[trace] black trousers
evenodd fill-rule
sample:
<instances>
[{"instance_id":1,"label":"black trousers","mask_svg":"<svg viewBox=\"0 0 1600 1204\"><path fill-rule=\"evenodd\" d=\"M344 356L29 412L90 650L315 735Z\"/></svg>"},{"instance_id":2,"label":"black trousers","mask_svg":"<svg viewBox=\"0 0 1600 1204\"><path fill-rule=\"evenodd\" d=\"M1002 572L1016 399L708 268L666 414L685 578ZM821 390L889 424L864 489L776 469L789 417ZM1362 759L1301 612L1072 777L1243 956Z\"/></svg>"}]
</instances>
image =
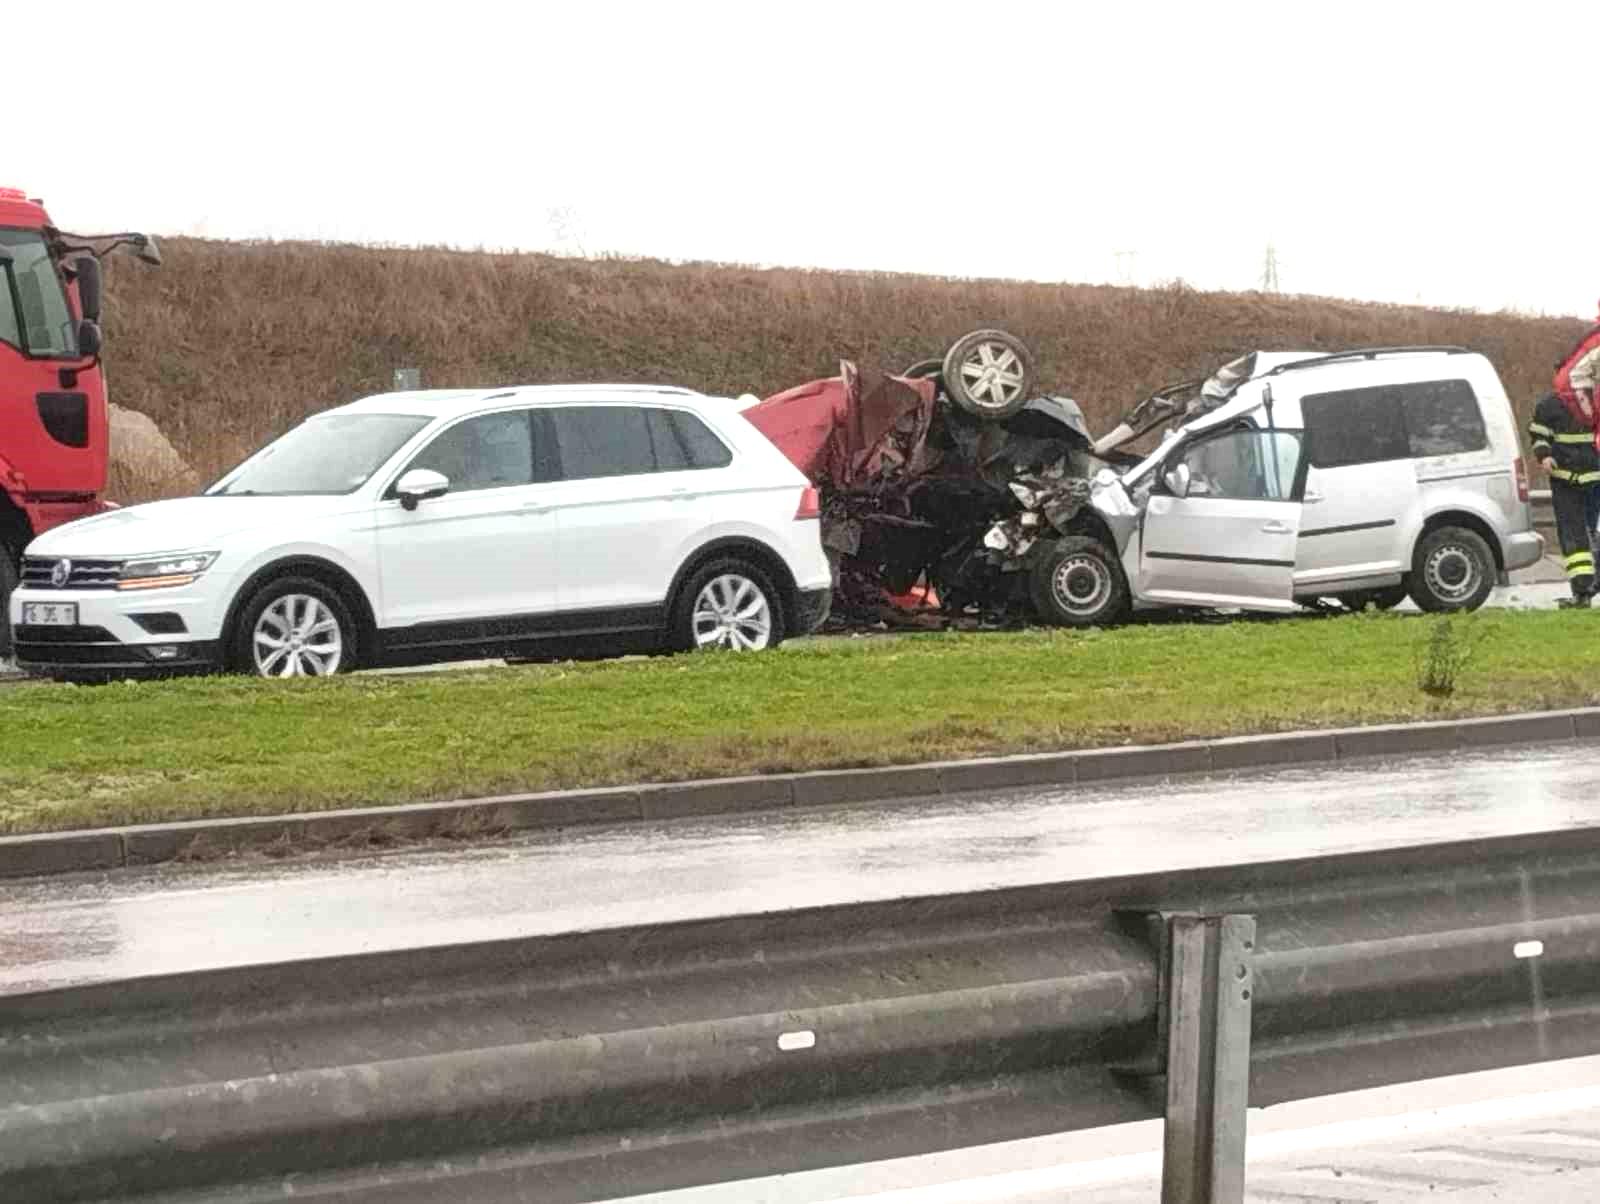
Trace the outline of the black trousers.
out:
<instances>
[{"instance_id":1,"label":"black trousers","mask_svg":"<svg viewBox=\"0 0 1600 1204\"><path fill-rule=\"evenodd\" d=\"M1593 545L1596 522L1600 515L1600 486L1571 484L1552 479L1551 490L1558 537L1568 580L1574 597L1587 598L1595 591L1595 563Z\"/></svg>"}]
</instances>

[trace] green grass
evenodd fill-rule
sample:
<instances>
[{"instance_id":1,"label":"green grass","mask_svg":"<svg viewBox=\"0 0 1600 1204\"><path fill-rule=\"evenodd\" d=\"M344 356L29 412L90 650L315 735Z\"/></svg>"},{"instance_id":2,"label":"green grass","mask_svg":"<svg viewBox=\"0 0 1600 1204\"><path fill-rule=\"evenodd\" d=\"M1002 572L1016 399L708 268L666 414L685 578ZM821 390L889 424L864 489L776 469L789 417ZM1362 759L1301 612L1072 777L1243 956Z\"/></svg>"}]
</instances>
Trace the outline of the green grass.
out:
<instances>
[{"instance_id":1,"label":"green grass","mask_svg":"<svg viewBox=\"0 0 1600 1204\"><path fill-rule=\"evenodd\" d=\"M603 784L854 766L1581 705L1600 701L1600 622L1587 613L1484 613L1456 622L1480 641L1454 696L1440 701L1417 689L1416 657L1437 620L1381 616L1210 624L1162 623L1108 631L920 635L817 643L763 656L698 655L594 664L278 683L223 678L79 688L43 684L0 691L0 831L12 833L157 820L274 813Z\"/></svg>"}]
</instances>

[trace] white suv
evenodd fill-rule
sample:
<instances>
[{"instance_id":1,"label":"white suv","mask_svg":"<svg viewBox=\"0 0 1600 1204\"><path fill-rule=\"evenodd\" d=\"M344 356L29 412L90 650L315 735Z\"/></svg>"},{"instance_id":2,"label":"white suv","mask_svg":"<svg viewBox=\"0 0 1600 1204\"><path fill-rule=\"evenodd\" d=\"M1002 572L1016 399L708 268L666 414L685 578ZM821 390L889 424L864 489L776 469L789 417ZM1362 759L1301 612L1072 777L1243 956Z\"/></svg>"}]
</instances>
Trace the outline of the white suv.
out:
<instances>
[{"instance_id":1,"label":"white suv","mask_svg":"<svg viewBox=\"0 0 1600 1204\"><path fill-rule=\"evenodd\" d=\"M324 675L356 668L490 656L597 655L703 646L758 650L815 629L830 607L830 570L820 542L817 494L798 470L726 402L679 389L630 386L552 386L474 391L424 391L376 396L316 415L249 458L200 496L132 507L59 527L30 544L10 607L18 663L66 679L182 669L224 668L266 676Z\"/></svg>"}]
</instances>

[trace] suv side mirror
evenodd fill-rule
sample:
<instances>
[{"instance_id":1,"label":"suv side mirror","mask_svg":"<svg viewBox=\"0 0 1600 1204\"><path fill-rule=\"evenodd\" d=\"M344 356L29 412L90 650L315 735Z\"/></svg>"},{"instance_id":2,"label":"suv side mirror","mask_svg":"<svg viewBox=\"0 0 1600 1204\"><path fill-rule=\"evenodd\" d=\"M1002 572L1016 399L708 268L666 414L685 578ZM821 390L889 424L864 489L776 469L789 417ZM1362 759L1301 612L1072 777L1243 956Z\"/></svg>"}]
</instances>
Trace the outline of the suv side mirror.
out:
<instances>
[{"instance_id":1,"label":"suv side mirror","mask_svg":"<svg viewBox=\"0 0 1600 1204\"><path fill-rule=\"evenodd\" d=\"M97 323L101 318L102 288L101 264L93 255L81 255L73 262L73 271L76 278L83 320Z\"/></svg>"},{"instance_id":2,"label":"suv side mirror","mask_svg":"<svg viewBox=\"0 0 1600 1204\"><path fill-rule=\"evenodd\" d=\"M1165 472L1163 479L1168 490L1175 496L1181 498L1188 496L1191 484L1191 473L1187 464L1181 462Z\"/></svg>"},{"instance_id":3,"label":"suv side mirror","mask_svg":"<svg viewBox=\"0 0 1600 1204\"><path fill-rule=\"evenodd\" d=\"M449 490L450 484L449 479L441 473L427 469L413 469L403 474L396 484L395 491L405 511L415 510L420 502L445 495Z\"/></svg>"},{"instance_id":4,"label":"suv side mirror","mask_svg":"<svg viewBox=\"0 0 1600 1204\"><path fill-rule=\"evenodd\" d=\"M77 328L77 338L79 355L89 359L97 359L102 348L102 333L98 323L92 320L84 319L79 322Z\"/></svg>"}]
</instances>

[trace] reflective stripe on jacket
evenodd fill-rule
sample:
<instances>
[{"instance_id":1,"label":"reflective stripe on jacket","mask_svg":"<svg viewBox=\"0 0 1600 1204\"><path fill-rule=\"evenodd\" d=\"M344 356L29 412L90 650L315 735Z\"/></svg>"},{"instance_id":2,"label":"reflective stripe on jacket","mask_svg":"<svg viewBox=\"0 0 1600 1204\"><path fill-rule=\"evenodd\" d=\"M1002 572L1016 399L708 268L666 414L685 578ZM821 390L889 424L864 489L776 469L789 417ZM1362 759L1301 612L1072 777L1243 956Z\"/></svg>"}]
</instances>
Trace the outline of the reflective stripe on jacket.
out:
<instances>
[{"instance_id":1,"label":"reflective stripe on jacket","mask_svg":"<svg viewBox=\"0 0 1600 1204\"><path fill-rule=\"evenodd\" d=\"M1596 432L1593 418L1584 421L1575 403L1570 405L1553 392L1539 399L1528 427L1534 459L1551 458L1556 466L1550 472L1551 479L1577 485L1600 484L1600 454L1596 448Z\"/></svg>"}]
</instances>

